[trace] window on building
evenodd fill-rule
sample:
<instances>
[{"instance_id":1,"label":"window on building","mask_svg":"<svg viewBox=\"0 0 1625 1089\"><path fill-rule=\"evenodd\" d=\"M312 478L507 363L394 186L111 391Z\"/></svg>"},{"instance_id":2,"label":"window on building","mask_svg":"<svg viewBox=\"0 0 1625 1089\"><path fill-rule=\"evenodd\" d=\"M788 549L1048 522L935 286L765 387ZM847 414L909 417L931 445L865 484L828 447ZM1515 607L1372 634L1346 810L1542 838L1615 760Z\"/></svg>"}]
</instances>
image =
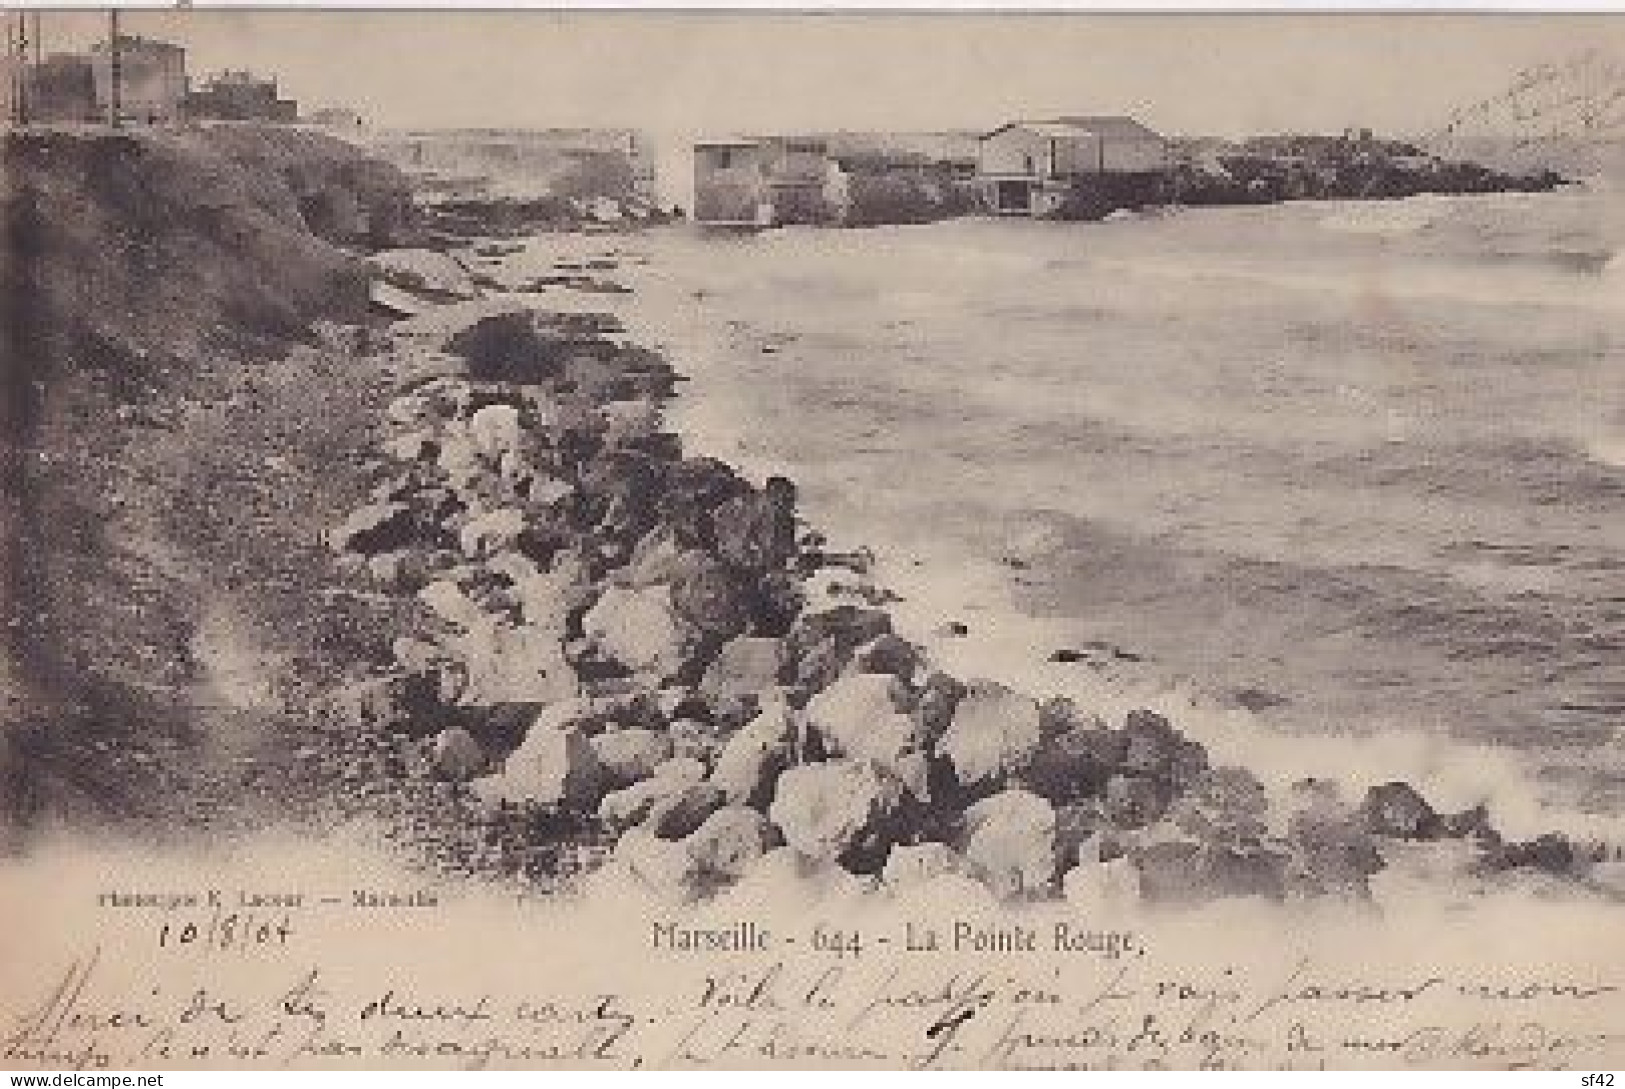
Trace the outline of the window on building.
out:
<instances>
[{"instance_id":1,"label":"window on building","mask_svg":"<svg viewBox=\"0 0 1625 1089\"><path fill-rule=\"evenodd\" d=\"M728 149L719 149L714 152L714 164L717 169L729 169L732 165L732 151Z\"/></svg>"}]
</instances>

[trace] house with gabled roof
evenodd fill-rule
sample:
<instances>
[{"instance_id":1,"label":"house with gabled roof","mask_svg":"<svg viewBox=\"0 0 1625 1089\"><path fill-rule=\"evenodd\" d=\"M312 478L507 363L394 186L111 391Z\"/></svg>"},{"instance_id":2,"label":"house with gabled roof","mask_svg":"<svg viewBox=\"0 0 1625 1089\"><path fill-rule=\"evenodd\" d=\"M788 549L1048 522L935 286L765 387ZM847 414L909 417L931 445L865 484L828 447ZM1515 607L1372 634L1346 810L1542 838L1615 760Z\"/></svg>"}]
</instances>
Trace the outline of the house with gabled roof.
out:
<instances>
[{"instance_id":1,"label":"house with gabled roof","mask_svg":"<svg viewBox=\"0 0 1625 1089\"><path fill-rule=\"evenodd\" d=\"M1069 116L1043 120L1015 120L983 135L978 142L977 175L985 207L1000 215L1089 217L1154 195L1172 166L1169 141L1143 124L1127 116Z\"/></svg>"}]
</instances>

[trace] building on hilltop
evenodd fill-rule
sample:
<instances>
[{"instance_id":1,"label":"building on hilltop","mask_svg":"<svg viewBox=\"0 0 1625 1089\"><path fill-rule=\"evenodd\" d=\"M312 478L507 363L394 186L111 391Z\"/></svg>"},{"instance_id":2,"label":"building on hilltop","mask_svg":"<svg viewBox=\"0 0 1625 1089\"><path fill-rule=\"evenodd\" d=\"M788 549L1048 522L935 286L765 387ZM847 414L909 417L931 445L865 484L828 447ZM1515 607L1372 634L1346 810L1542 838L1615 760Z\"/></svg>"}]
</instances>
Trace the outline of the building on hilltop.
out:
<instances>
[{"instance_id":1,"label":"building on hilltop","mask_svg":"<svg viewBox=\"0 0 1625 1089\"><path fill-rule=\"evenodd\" d=\"M1168 140L1139 122L1124 116L1062 117L1049 120L1009 122L979 139L977 174L984 206L995 214L1066 218L1097 218L1116 207L1132 207L1160 200L1172 163Z\"/></svg>"},{"instance_id":2,"label":"building on hilltop","mask_svg":"<svg viewBox=\"0 0 1625 1089\"><path fill-rule=\"evenodd\" d=\"M173 123L182 118L188 93L185 48L169 43L134 35L118 35L115 49L109 41L100 41L93 46L91 55L97 103L105 114L111 115L116 102L119 120L152 124Z\"/></svg>"},{"instance_id":3,"label":"building on hilltop","mask_svg":"<svg viewBox=\"0 0 1625 1089\"><path fill-rule=\"evenodd\" d=\"M190 92L186 99L186 116L196 120L291 122L297 120L297 101L279 97L277 78L258 76L248 71L227 70L208 79L202 88Z\"/></svg>"},{"instance_id":4,"label":"building on hilltop","mask_svg":"<svg viewBox=\"0 0 1625 1089\"><path fill-rule=\"evenodd\" d=\"M43 123L84 123L100 120L92 63L87 56L57 52L33 63L24 63L8 57L5 84L7 97L4 115L14 122Z\"/></svg>"}]
</instances>

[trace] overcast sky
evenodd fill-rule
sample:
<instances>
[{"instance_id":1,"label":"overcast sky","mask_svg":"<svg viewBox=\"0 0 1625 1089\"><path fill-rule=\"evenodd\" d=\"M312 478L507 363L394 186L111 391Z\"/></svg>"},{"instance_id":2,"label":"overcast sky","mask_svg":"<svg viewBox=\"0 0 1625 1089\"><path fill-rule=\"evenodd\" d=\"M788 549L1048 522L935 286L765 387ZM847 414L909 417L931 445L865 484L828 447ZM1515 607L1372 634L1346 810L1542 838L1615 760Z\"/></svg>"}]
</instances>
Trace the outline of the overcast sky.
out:
<instances>
[{"instance_id":1,"label":"overcast sky","mask_svg":"<svg viewBox=\"0 0 1625 1089\"><path fill-rule=\"evenodd\" d=\"M671 132L858 128L982 128L1015 116L1127 112L1169 134L1334 131L1360 125L1399 135L1432 129L1455 108L1498 92L1521 69L1597 46L1625 56L1625 16L1477 15L810 15L733 13L361 12L171 12L125 12L125 29L184 44L193 76L230 66L274 73L303 106L350 104L375 124L389 127L603 125ZM105 24L100 15L55 13L45 16L47 48L81 45Z\"/></svg>"}]
</instances>

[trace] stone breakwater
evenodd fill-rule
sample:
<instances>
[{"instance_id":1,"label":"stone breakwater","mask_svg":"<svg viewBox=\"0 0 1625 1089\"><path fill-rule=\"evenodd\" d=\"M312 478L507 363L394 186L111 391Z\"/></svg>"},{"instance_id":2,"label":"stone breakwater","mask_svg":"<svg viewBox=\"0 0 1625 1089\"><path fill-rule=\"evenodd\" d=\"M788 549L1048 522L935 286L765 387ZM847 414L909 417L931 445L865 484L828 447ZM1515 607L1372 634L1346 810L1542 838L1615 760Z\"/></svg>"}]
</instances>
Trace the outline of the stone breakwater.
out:
<instances>
[{"instance_id":1,"label":"stone breakwater","mask_svg":"<svg viewBox=\"0 0 1625 1089\"><path fill-rule=\"evenodd\" d=\"M763 869L850 874L895 889L954 874L1007 899L1124 897L1175 903L1227 896L1367 898L1371 880L1396 854L1432 848L1473 881L1524 869L1583 885L1589 857L1560 835L1508 843L1482 808L1443 815L1408 783L1389 783L1351 800L1317 779L1272 792L1245 768L1218 766L1166 716L1137 709L1113 721L1063 698L1042 701L993 681L949 676L895 630L860 556L836 553L797 517L794 483L778 477L757 486L717 459L687 455L663 417L681 379L663 357L627 342L615 318L470 305L396 326L388 349L397 392L380 422L376 488L328 537L343 565L373 581L403 617L389 667L332 693L331 722L384 754L380 767L435 790L457 832L441 859L458 869L552 881L602 857L664 893L702 897Z\"/></svg>"}]
</instances>

